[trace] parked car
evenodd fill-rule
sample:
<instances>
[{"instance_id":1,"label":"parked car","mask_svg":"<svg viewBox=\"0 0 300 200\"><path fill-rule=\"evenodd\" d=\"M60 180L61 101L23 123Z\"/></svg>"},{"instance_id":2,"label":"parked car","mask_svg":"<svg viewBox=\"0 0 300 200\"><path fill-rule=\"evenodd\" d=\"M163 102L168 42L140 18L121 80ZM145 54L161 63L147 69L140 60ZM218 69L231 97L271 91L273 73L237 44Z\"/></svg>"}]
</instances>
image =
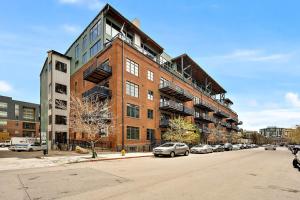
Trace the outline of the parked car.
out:
<instances>
[{"instance_id":1,"label":"parked car","mask_svg":"<svg viewBox=\"0 0 300 200\"><path fill-rule=\"evenodd\" d=\"M10 140L6 140L2 142L0 142L0 147L9 147L11 145L11 141Z\"/></svg>"},{"instance_id":2,"label":"parked car","mask_svg":"<svg viewBox=\"0 0 300 200\"><path fill-rule=\"evenodd\" d=\"M240 146L236 144L232 145L232 150L240 150Z\"/></svg>"},{"instance_id":3,"label":"parked car","mask_svg":"<svg viewBox=\"0 0 300 200\"><path fill-rule=\"evenodd\" d=\"M212 153L213 151L213 150L212 146L208 145L200 144L198 145L197 145L191 148L191 153Z\"/></svg>"},{"instance_id":4,"label":"parked car","mask_svg":"<svg viewBox=\"0 0 300 200\"><path fill-rule=\"evenodd\" d=\"M300 170L300 145L295 145L291 150L295 157L296 158L294 158L292 163L293 163L294 168L298 168L299 172Z\"/></svg>"},{"instance_id":5,"label":"parked car","mask_svg":"<svg viewBox=\"0 0 300 200\"><path fill-rule=\"evenodd\" d=\"M169 142L153 149L153 152L154 156L158 156L160 155L174 157L177 155L183 155L188 156L190 151L188 146L184 143L181 143Z\"/></svg>"},{"instance_id":6,"label":"parked car","mask_svg":"<svg viewBox=\"0 0 300 200\"><path fill-rule=\"evenodd\" d=\"M224 146L224 150L227 151L232 151L233 149L233 147L231 143L225 143Z\"/></svg>"},{"instance_id":7,"label":"parked car","mask_svg":"<svg viewBox=\"0 0 300 200\"><path fill-rule=\"evenodd\" d=\"M276 150L276 146L274 145L269 144L269 146L268 144L265 148L265 150Z\"/></svg>"},{"instance_id":8,"label":"parked car","mask_svg":"<svg viewBox=\"0 0 300 200\"><path fill-rule=\"evenodd\" d=\"M221 145L212 145L213 152L223 152L224 151L224 147Z\"/></svg>"},{"instance_id":9,"label":"parked car","mask_svg":"<svg viewBox=\"0 0 300 200\"><path fill-rule=\"evenodd\" d=\"M39 144L41 143L35 143L33 144L19 144L13 145L13 149L16 151L40 151L46 149L46 145L45 143Z\"/></svg>"}]
</instances>

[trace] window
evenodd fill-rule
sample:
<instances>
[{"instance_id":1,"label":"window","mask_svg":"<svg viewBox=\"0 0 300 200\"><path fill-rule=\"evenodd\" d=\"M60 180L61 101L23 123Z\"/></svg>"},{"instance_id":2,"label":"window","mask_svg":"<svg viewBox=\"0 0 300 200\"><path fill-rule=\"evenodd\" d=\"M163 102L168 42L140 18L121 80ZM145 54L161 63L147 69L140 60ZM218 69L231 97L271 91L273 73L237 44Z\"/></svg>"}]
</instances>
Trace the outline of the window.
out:
<instances>
[{"instance_id":1,"label":"window","mask_svg":"<svg viewBox=\"0 0 300 200\"><path fill-rule=\"evenodd\" d=\"M82 62L83 64L87 62L88 58L87 52L83 54L82 58Z\"/></svg>"},{"instance_id":2,"label":"window","mask_svg":"<svg viewBox=\"0 0 300 200\"><path fill-rule=\"evenodd\" d=\"M127 116L137 118L139 118L139 106L131 104L127 104Z\"/></svg>"},{"instance_id":3,"label":"window","mask_svg":"<svg viewBox=\"0 0 300 200\"><path fill-rule=\"evenodd\" d=\"M147 109L147 118L149 119L153 119L153 110L151 109Z\"/></svg>"},{"instance_id":4,"label":"window","mask_svg":"<svg viewBox=\"0 0 300 200\"><path fill-rule=\"evenodd\" d=\"M19 105L17 104L15 104L15 118L18 119L19 117Z\"/></svg>"},{"instance_id":5,"label":"window","mask_svg":"<svg viewBox=\"0 0 300 200\"><path fill-rule=\"evenodd\" d=\"M83 38L82 48L84 51L87 47L87 38L86 34Z\"/></svg>"},{"instance_id":6,"label":"window","mask_svg":"<svg viewBox=\"0 0 300 200\"><path fill-rule=\"evenodd\" d=\"M66 116L56 115L55 116L55 124L62 125L66 125L67 124L67 120Z\"/></svg>"},{"instance_id":7,"label":"window","mask_svg":"<svg viewBox=\"0 0 300 200\"><path fill-rule=\"evenodd\" d=\"M139 65L133 61L129 59L127 59L126 62L126 71L136 76L140 75L139 74Z\"/></svg>"},{"instance_id":8,"label":"window","mask_svg":"<svg viewBox=\"0 0 300 200\"><path fill-rule=\"evenodd\" d=\"M154 129L147 129L147 138L145 139L149 140L153 140L154 138Z\"/></svg>"},{"instance_id":9,"label":"window","mask_svg":"<svg viewBox=\"0 0 300 200\"><path fill-rule=\"evenodd\" d=\"M75 94L77 94L77 93L78 87L77 89L78 85L78 83L79 82L75 81Z\"/></svg>"},{"instance_id":10,"label":"window","mask_svg":"<svg viewBox=\"0 0 300 200\"><path fill-rule=\"evenodd\" d=\"M55 91L58 93L63 94L67 94L67 86L62 84L56 83L55 84Z\"/></svg>"},{"instance_id":11,"label":"window","mask_svg":"<svg viewBox=\"0 0 300 200\"><path fill-rule=\"evenodd\" d=\"M153 100L154 93L152 92L154 91L148 90L147 99L149 100Z\"/></svg>"},{"instance_id":12,"label":"window","mask_svg":"<svg viewBox=\"0 0 300 200\"><path fill-rule=\"evenodd\" d=\"M106 34L110 35L112 37L116 36L120 31L120 28L109 20L107 18L106 21Z\"/></svg>"},{"instance_id":13,"label":"window","mask_svg":"<svg viewBox=\"0 0 300 200\"><path fill-rule=\"evenodd\" d=\"M48 87L49 93L53 92L52 91L52 83L50 83Z\"/></svg>"},{"instance_id":14,"label":"window","mask_svg":"<svg viewBox=\"0 0 300 200\"><path fill-rule=\"evenodd\" d=\"M147 73L147 79L151 81L155 80L154 79L154 75L153 72L148 70Z\"/></svg>"},{"instance_id":15,"label":"window","mask_svg":"<svg viewBox=\"0 0 300 200\"><path fill-rule=\"evenodd\" d=\"M53 124L52 123L52 115L49 115L49 125Z\"/></svg>"},{"instance_id":16,"label":"window","mask_svg":"<svg viewBox=\"0 0 300 200\"><path fill-rule=\"evenodd\" d=\"M35 123L29 123L23 122L23 129L35 129Z\"/></svg>"},{"instance_id":17,"label":"window","mask_svg":"<svg viewBox=\"0 0 300 200\"><path fill-rule=\"evenodd\" d=\"M63 63L59 61L56 61L55 68L57 70L62 72L67 73L67 64Z\"/></svg>"},{"instance_id":18,"label":"window","mask_svg":"<svg viewBox=\"0 0 300 200\"><path fill-rule=\"evenodd\" d=\"M80 49L79 44L77 44L77 46L75 48L75 59L79 59Z\"/></svg>"},{"instance_id":19,"label":"window","mask_svg":"<svg viewBox=\"0 0 300 200\"><path fill-rule=\"evenodd\" d=\"M138 98L139 96L139 86L131 82L127 81L126 82L126 94L131 96L136 97Z\"/></svg>"},{"instance_id":20,"label":"window","mask_svg":"<svg viewBox=\"0 0 300 200\"><path fill-rule=\"evenodd\" d=\"M91 28L90 33L90 42L92 42L96 40L100 34L100 30L101 26L100 25L101 21L100 20Z\"/></svg>"},{"instance_id":21,"label":"window","mask_svg":"<svg viewBox=\"0 0 300 200\"><path fill-rule=\"evenodd\" d=\"M17 120L15 126L18 127L19 126L19 122Z\"/></svg>"},{"instance_id":22,"label":"window","mask_svg":"<svg viewBox=\"0 0 300 200\"><path fill-rule=\"evenodd\" d=\"M6 109L8 105L8 104L4 102L0 102L0 108L2 108Z\"/></svg>"},{"instance_id":23,"label":"window","mask_svg":"<svg viewBox=\"0 0 300 200\"><path fill-rule=\"evenodd\" d=\"M139 140L139 127L137 127L127 126L127 139L132 140Z\"/></svg>"},{"instance_id":24,"label":"window","mask_svg":"<svg viewBox=\"0 0 300 200\"><path fill-rule=\"evenodd\" d=\"M169 81L161 77L160 80L160 87L164 87L169 85Z\"/></svg>"},{"instance_id":25,"label":"window","mask_svg":"<svg viewBox=\"0 0 300 200\"><path fill-rule=\"evenodd\" d=\"M67 110L67 101L56 99L55 102L55 107L56 109Z\"/></svg>"},{"instance_id":26,"label":"window","mask_svg":"<svg viewBox=\"0 0 300 200\"><path fill-rule=\"evenodd\" d=\"M95 55L97 52L98 54L98 52L100 49L100 40L96 42L90 49L90 55L91 57Z\"/></svg>"},{"instance_id":27,"label":"window","mask_svg":"<svg viewBox=\"0 0 300 200\"><path fill-rule=\"evenodd\" d=\"M7 117L7 112L5 111L0 111L0 117Z\"/></svg>"},{"instance_id":28,"label":"window","mask_svg":"<svg viewBox=\"0 0 300 200\"><path fill-rule=\"evenodd\" d=\"M7 124L7 120L1 119L0 120L0 126L6 126Z\"/></svg>"},{"instance_id":29,"label":"window","mask_svg":"<svg viewBox=\"0 0 300 200\"><path fill-rule=\"evenodd\" d=\"M23 118L25 119L34 120L35 118L35 109L33 108L24 108L23 111Z\"/></svg>"}]
</instances>

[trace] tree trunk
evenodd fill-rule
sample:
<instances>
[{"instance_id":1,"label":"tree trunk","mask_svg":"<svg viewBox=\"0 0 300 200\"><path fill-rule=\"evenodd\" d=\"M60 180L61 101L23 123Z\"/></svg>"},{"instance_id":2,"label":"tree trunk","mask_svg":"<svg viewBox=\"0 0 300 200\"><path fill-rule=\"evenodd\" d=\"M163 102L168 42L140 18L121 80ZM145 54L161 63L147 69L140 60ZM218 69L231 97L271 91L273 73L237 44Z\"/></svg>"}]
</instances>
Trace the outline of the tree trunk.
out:
<instances>
[{"instance_id":1,"label":"tree trunk","mask_svg":"<svg viewBox=\"0 0 300 200\"><path fill-rule=\"evenodd\" d=\"M91 142L92 154L92 158L96 158L97 156L97 154L95 150L94 142L92 140Z\"/></svg>"}]
</instances>

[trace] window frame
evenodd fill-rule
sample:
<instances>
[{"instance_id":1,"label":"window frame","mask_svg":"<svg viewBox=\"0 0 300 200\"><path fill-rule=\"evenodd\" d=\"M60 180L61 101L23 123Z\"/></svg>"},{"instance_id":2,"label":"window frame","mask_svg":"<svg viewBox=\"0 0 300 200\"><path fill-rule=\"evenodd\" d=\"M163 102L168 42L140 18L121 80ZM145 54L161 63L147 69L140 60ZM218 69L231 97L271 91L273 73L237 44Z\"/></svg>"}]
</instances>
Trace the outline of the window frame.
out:
<instances>
[{"instance_id":1,"label":"window frame","mask_svg":"<svg viewBox=\"0 0 300 200\"><path fill-rule=\"evenodd\" d=\"M127 72L135 76L139 77L139 64L128 58L126 60L126 72Z\"/></svg>"}]
</instances>

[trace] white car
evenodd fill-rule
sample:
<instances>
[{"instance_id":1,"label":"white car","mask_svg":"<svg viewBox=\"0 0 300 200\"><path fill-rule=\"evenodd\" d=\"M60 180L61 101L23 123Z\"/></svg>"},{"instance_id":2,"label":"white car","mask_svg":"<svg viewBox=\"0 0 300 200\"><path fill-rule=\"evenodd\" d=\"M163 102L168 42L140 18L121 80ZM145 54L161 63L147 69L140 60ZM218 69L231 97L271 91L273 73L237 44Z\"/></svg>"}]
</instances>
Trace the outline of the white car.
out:
<instances>
[{"instance_id":1,"label":"white car","mask_svg":"<svg viewBox=\"0 0 300 200\"><path fill-rule=\"evenodd\" d=\"M236 144L234 145L232 145L232 150L240 150L240 148L241 150L240 145Z\"/></svg>"},{"instance_id":2,"label":"white car","mask_svg":"<svg viewBox=\"0 0 300 200\"><path fill-rule=\"evenodd\" d=\"M18 144L11 146L10 150L15 151L40 151L46 149L46 144L44 143L43 142L41 146L39 143L35 143L33 144Z\"/></svg>"},{"instance_id":3,"label":"white car","mask_svg":"<svg viewBox=\"0 0 300 200\"><path fill-rule=\"evenodd\" d=\"M213 150L212 146L208 145L203 145L199 144L201 145L197 145L191 148L191 153L212 153L213 151Z\"/></svg>"},{"instance_id":4,"label":"white car","mask_svg":"<svg viewBox=\"0 0 300 200\"><path fill-rule=\"evenodd\" d=\"M0 142L0 147L9 147L11 145L11 141L10 140L6 140L2 142Z\"/></svg>"}]
</instances>

